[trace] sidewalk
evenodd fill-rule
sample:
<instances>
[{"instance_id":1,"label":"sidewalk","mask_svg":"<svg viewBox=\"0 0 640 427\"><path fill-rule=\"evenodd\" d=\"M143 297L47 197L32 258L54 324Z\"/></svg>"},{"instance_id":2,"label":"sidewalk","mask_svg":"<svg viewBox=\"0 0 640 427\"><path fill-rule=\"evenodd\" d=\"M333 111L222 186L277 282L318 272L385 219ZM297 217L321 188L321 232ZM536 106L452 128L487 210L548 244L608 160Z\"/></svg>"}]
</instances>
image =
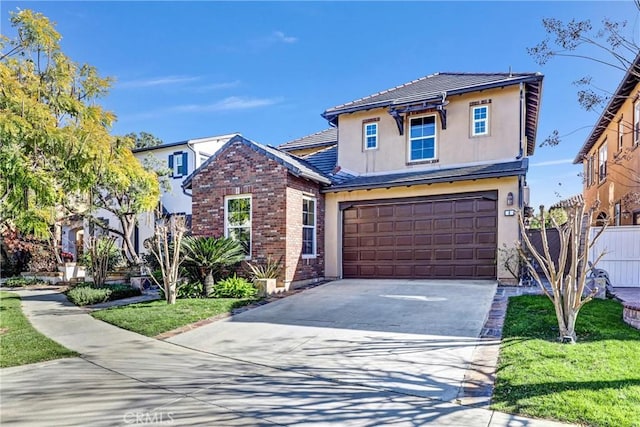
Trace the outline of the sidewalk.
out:
<instances>
[{"instance_id":1,"label":"sidewalk","mask_svg":"<svg viewBox=\"0 0 640 427\"><path fill-rule=\"evenodd\" d=\"M350 385L260 364L242 362L225 357L193 350L126 331L94 319L81 309L70 304L64 296L50 291L17 291L23 299L23 310L36 328L61 344L80 353L81 357L0 370L2 385L1 424L17 426L80 425L125 425L134 423L189 425L328 425L355 426L376 424L391 425L484 426L520 426L537 427L566 425L549 421L528 419L476 408L400 394L375 388Z\"/></svg>"}]
</instances>

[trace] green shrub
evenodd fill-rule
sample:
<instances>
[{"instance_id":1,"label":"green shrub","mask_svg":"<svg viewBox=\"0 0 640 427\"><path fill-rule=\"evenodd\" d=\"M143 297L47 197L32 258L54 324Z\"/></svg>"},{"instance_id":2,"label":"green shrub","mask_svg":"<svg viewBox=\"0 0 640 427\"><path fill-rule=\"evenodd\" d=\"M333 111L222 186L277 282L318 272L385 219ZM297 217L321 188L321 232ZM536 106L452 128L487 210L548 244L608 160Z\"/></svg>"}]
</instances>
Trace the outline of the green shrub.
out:
<instances>
[{"instance_id":1,"label":"green shrub","mask_svg":"<svg viewBox=\"0 0 640 427\"><path fill-rule=\"evenodd\" d=\"M252 283L248 282L245 278L238 277L234 273L234 277L229 277L220 281L215 284L213 292L213 296L217 298L255 298L257 294L257 290Z\"/></svg>"},{"instance_id":2,"label":"green shrub","mask_svg":"<svg viewBox=\"0 0 640 427\"><path fill-rule=\"evenodd\" d=\"M140 289L134 288L128 285L124 284L111 284L106 286L112 291L109 297L109 301L114 300L132 297L141 295Z\"/></svg>"},{"instance_id":3,"label":"green shrub","mask_svg":"<svg viewBox=\"0 0 640 427\"><path fill-rule=\"evenodd\" d=\"M179 299L198 298L202 298L202 284L196 281L196 282L189 281L185 283L177 286L177 298ZM163 287L159 287L160 294L164 299L164 291Z\"/></svg>"},{"instance_id":4,"label":"green shrub","mask_svg":"<svg viewBox=\"0 0 640 427\"><path fill-rule=\"evenodd\" d=\"M4 286L13 288L16 287L22 287L32 285L41 285L47 283L37 278L13 277L4 282Z\"/></svg>"},{"instance_id":5,"label":"green shrub","mask_svg":"<svg viewBox=\"0 0 640 427\"><path fill-rule=\"evenodd\" d=\"M88 286L77 286L67 292L67 296L70 301L76 305L81 306L97 304L108 301L112 291L108 288L95 288Z\"/></svg>"},{"instance_id":6,"label":"green shrub","mask_svg":"<svg viewBox=\"0 0 640 427\"><path fill-rule=\"evenodd\" d=\"M126 298L137 296L141 295L141 291L137 288L133 288L125 284L108 284L101 288L96 287L93 283L87 282L83 282L77 284L74 288L70 289L66 294L69 300L76 305L80 306L89 305Z\"/></svg>"}]
</instances>

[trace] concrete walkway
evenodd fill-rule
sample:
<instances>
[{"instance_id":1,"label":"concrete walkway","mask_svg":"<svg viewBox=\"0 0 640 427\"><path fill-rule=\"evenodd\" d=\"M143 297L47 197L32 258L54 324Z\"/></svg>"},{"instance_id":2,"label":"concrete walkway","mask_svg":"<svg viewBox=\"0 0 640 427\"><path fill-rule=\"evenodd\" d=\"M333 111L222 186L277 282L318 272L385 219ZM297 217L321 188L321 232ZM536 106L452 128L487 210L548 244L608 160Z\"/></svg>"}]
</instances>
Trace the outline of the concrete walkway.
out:
<instances>
[{"instance_id":1,"label":"concrete walkway","mask_svg":"<svg viewBox=\"0 0 640 427\"><path fill-rule=\"evenodd\" d=\"M255 362L249 363L141 336L115 327L94 319L80 309L67 302L65 297L52 291L17 291L23 297L23 310L37 329L63 345L80 353L81 357L0 370L2 394L0 423L4 426L92 425L101 426L140 424L157 425L311 425L370 426L374 425L497 426L560 426L565 424L530 419L394 392L380 387L364 386L278 368Z\"/></svg>"}]
</instances>

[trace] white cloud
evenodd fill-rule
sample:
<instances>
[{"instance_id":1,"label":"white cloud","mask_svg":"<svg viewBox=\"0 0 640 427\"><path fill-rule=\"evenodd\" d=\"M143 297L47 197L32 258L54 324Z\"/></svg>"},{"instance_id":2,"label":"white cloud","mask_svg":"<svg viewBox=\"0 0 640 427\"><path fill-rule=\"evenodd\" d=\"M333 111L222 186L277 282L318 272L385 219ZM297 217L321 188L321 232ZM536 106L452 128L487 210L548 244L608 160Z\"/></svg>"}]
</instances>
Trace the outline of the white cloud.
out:
<instances>
[{"instance_id":1,"label":"white cloud","mask_svg":"<svg viewBox=\"0 0 640 427\"><path fill-rule=\"evenodd\" d=\"M234 111L252 109L273 105L281 102L281 98L257 98L232 96L211 104L191 104L172 107L170 110L176 112L211 112Z\"/></svg>"},{"instance_id":2,"label":"white cloud","mask_svg":"<svg viewBox=\"0 0 640 427\"><path fill-rule=\"evenodd\" d=\"M200 79L200 77L190 76L163 76L161 77L154 77L146 79L135 80L127 81L117 84L118 87L125 88L139 88L152 87L172 85L177 85L191 82L196 81Z\"/></svg>"},{"instance_id":3,"label":"white cloud","mask_svg":"<svg viewBox=\"0 0 640 427\"><path fill-rule=\"evenodd\" d=\"M574 159L570 158L566 158L564 159L554 160L548 161L536 162L531 164L530 166L542 167L549 166L567 164L572 164Z\"/></svg>"},{"instance_id":4,"label":"white cloud","mask_svg":"<svg viewBox=\"0 0 640 427\"><path fill-rule=\"evenodd\" d=\"M196 89L201 92L204 91L211 91L235 88L241 85L241 80L236 80L234 81L214 83L206 85L202 85Z\"/></svg>"},{"instance_id":5,"label":"white cloud","mask_svg":"<svg viewBox=\"0 0 640 427\"><path fill-rule=\"evenodd\" d=\"M281 42L285 43L290 44L294 43L298 41L297 37L290 36L286 36L282 31L275 31L272 36L275 41Z\"/></svg>"}]
</instances>

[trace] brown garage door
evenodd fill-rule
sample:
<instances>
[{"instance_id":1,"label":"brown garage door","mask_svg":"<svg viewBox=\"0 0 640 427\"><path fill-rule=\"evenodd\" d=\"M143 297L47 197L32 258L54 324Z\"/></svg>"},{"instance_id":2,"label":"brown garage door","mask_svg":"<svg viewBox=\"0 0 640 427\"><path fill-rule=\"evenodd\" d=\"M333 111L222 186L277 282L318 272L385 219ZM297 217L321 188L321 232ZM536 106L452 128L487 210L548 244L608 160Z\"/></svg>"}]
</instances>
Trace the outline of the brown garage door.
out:
<instances>
[{"instance_id":1,"label":"brown garage door","mask_svg":"<svg viewBox=\"0 0 640 427\"><path fill-rule=\"evenodd\" d=\"M397 200L383 200L358 203L343 203L343 277L348 278L496 278L495 260L497 247L497 191L480 193L469 193L429 198L425 197Z\"/></svg>"}]
</instances>

